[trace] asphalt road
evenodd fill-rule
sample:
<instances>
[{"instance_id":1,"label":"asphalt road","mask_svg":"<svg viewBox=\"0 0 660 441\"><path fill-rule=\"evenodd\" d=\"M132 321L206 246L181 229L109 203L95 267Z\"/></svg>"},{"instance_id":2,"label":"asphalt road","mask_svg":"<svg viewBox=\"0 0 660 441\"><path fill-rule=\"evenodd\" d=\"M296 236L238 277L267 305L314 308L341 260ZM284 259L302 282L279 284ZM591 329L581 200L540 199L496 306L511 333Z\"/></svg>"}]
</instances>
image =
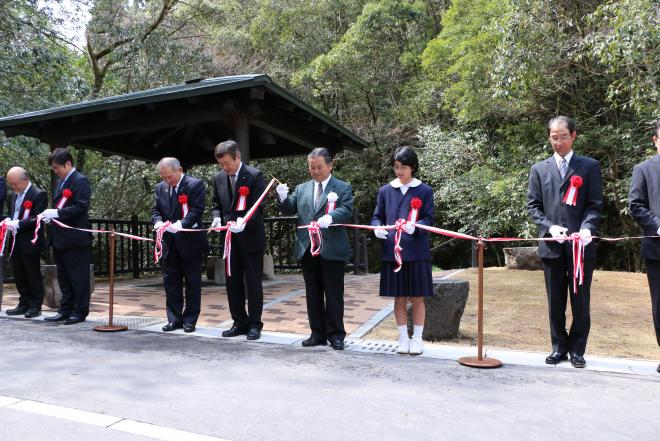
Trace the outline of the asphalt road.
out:
<instances>
[{"instance_id":1,"label":"asphalt road","mask_svg":"<svg viewBox=\"0 0 660 441\"><path fill-rule=\"evenodd\" d=\"M660 441L660 377L610 374L573 369L547 369L507 366L497 370L476 370L463 367L454 362L394 355L369 354L320 348L308 348L135 331L113 334L96 333L87 328L52 325L37 321L23 321L0 318L0 395L101 414L234 441L261 440L416 440L641 440ZM144 440L149 438L103 427L0 405L0 441L61 440Z\"/></svg>"}]
</instances>

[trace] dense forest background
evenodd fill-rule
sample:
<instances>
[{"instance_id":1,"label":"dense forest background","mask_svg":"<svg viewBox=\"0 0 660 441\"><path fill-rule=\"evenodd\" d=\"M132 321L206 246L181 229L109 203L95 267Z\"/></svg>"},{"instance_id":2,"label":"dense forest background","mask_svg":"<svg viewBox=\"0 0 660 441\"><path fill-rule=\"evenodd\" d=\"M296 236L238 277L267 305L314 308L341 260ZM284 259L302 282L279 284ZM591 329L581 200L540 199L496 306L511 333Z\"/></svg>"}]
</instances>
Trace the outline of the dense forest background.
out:
<instances>
[{"instance_id":1,"label":"dense forest background","mask_svg":"<svg viewBox=\"0 0 660 441\"><path fill-rule=\"evenodd\" d=\"M360 154L345 152L336 156L335 175L353 184L357 206L364 222L370 218L378 187L392 178L388 157L397 145L415 145L421 156L421 179L435 187L437 225L463 231L473 228L483 235L536 235L525 209L527 178L530 165L550 154L545 128L548 119L558 114L572 115L578 122L577 152L600 160L604 182L605 203L601 234L611 237L639 232L625 208L632 165L655 153L651 141L653 120L660 116L660 2L656 0L591 1L587 0L381 0L96 0L0 0L0 116L183 82L188 79L251 73L268 73L274 81L371 142L371 147ZM127 218L135 212L146 219L157 174L153 165L78 149L76 162L91 177L94 193L92 213L95 217ZM0 174L13 165L25 166L39 185L47 189L50 177L45 160L49 148L28 138L0 139ZM637 242L600 245L599 266L612 269L640 270ZM307 177L304 158L257 162L264 171L294 185ZM464 265L469 260L468 243L453 243L435 257L444 268ZM215 170L209 157L209 166L195 168L189 173L208 179ZM486 257L491 264L502 263L500 248L491 246ZM79 28L80 40L62 33L63 26Z\"/></svg>"}]
</instances>

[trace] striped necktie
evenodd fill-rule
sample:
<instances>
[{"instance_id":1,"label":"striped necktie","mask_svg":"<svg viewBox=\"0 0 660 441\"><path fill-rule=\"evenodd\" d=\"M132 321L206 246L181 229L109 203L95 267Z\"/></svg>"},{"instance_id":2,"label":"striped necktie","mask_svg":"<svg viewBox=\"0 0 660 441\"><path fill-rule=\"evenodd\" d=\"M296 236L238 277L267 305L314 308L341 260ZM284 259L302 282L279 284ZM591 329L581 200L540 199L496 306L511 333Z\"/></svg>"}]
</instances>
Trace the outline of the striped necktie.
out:
<instances>
[{"instance_id":1,"label":"striped necktie","mask_svg":"<svg viewBox=\"0 0 660 441\"><path fill-rule=\"evenodd\" d=\"M564 179L568 170L568 164L565 158L562 158L559 168L560 175L563 181L563 179Z\"/></svg>"}]
</instances>

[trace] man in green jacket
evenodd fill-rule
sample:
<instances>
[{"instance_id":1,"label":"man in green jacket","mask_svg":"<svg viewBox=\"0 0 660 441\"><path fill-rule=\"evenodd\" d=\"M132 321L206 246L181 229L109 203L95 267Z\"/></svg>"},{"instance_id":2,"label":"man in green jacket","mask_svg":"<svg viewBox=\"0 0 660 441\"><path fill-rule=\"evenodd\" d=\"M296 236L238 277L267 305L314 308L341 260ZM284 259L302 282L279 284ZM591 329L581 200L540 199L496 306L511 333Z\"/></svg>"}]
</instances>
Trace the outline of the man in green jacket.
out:
<instances>
[{"instance_id":1,"label":"man in green jacket","mask_svg":"<svg viewBox=\"0 0 660 441\"><path fill-rule=\"evenodd\" d=\"M334 350L344 350L344 339L346 334L343 323L344 307L344 283L345 263L350 255L348 236L344 227L328 227L332 224L346 223L352 218L353 206L353 197L351 185L332 176L332 157L326 148L315 148L307 157L311 180L297 186L292 194L288 195L289 189L286 184L280 184L277 188L279 206L282 212L287 215L297 214L299 227L317 221L322 241L314 240L313 244L307 229L298 229L296 233L295 256L301 262L306 288L307 311L311 330L311 336L301 343L305 347L324 345L329 341Z\"/></svg>"}]
</instances>

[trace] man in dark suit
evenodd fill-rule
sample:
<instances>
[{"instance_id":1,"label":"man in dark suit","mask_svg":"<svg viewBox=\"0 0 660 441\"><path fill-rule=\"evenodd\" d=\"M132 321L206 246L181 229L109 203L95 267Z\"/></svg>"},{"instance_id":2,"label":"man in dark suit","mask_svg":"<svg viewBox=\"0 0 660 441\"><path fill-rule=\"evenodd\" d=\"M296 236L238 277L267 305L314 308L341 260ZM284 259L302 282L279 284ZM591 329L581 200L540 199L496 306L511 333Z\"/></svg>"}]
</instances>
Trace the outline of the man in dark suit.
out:
<instances>
[{"instance_id":1,"label":"man in dark suit","mask_svg":"<svg viewBox=\"0 0 660 441\"><path fill-rule=\"evenodd\" d=\"M262 279L265 238L262 207L258 208L246 224L243 217L264 191L265 184L262 172L241 162L241 156L238 144L231 139L217 145L215 149L215 157L222 170L213 176L213 226L219 226L223 223L236 222L229 227L232 233L230 263L231 276L227 274L226 283L230 312L234 322L232 327L221 334L225 337L232 337L247 334L247 340L259 340L263 325L261 318L263 307L263 294ZM246 291L249 314L245 311Z\"/></svg>"},{"instance_id":2,"label":"man in dark suit","mask_svg":"<svg viewBox=\"0 0 660 441\"><path fill-rule=\"evenodd\" d=\"M602 184L599 163L591 158L575 155L572 148L576 135L575 123L571 118L561 116L551 119L548 125L549 140L554 150L553 156L532 166L529 177L527 209L542 237L554 237L557 241L539 241L538 253L543 262L546 288L548 299L551 339L553 351L546 359L546 363L555 364L567 359L567 353L571 354L570 362L574 367L581 368L586 364L584 357L590 326L590 288L595 259L595 246L591 241L591 236L595 234L601 219L602 203ZM573 262L571 242L565 242L566 236L577 232L585 245L583 284L578 286L577 292L573 292ZM565 311L569 292L573 321L567 334ZM575 183L578 191L569 191ZM568 191L570 197L563 202ZM580 187L578 176L582 181Z\"/></svg>"},{"instance_id":3,"label":"man in dark suit","mask_svg":"<svg viewBox=\"0 0 660 441\"><path fill-rule=\"evenodd\" d=\"M306 288L307 311L312 335L301 343L306 347L327 344L328 339L333 349L340 350L344 349L344 339L346 334L343 323L344 305L344 283L345 263L350 256L350 247L345 227L327 227L333 223L346 223L351 219L353 210L353 197L351 185L332 176L332 157L326 148L316 148L308 156L308 166L312 179L297 186L292 194L288 195L288 186L284 184L278 185L277 189L279 205L282 212L288 215L298 214L298 225L306 225L316 220L321 228L322 246L320 255L312 256L310 249L311 244L307 229L296 230L295 257L301 262Z\"/></svg>"},{"instance_id":4,"label":"man in dark suit","mask_svg":"<svg viewBox=\"0 0 660 441\"><path fill-rule=\"evenodd\" d=\"M33 238L36 224L36 217L47 208L48 200L46 192L32 184L26 171L20 167L12 167L7 174L7 181L13 192L8 199L8 204L10 227L15 238L15 245L12 257L12 263L16 288L19 293L19 303L15 308L6 310L6 315L23 315L27 318L32 318L40 316L44 295L44 289L40 266L40 254L45 248L45 243L43 230L39 230L37 242L33 245L31 242Z\"/></svg>"},{"instance_id":5,"label":"man in dark suit","mask_svg":"<svg viewBox=\"0 0 660 441\"><path fill-rule=\"evenodd\" d=\"M634 166L629 196L629 206L631 214L641 227L645 236L651 236L660 235L660 118L655 122L655 129L653 137L653 141L658 153L650 159ZM645 261L649 286L651 295L652 312L656 338L660 347L660 239L650 238L644 238L641 242L641 254ZM660 363L656 369L660 373Z\"/></svg>"},{"instance_id":6,"label":"man in dark suit","mask_svg":"<svg viewBox=\"0 0 660 441\"><path fill-rule=\"evenodd\" d=\"M43 320L51 322L63 322L66 326L84 321L89 313L90 295L90 267L92 242L90 233L61 227L51 223L49 239L57 267L58 281L62 294L58 313ZM88 178L75 169L71 153L66 148L55 148L48 157L48 163L55 174L59 177L53 197L53 208L47 209L41 214L47 224L54 218L67 225L76 228L89 228L89 212L91 196L91 188Z\"/></svg>"},{"instance_id":7,"label":"man in dark suit","mask_svg":"<svg viewBox=\"0 0 660 441\"><path fill-rule=\"evenodd\" d=\"M166 296L166 307L168 323L162 328L166 333L183 327L184 332L194 332L201 307L202 258L208 247L206 232L202 223L202 218L205 207L205 195L206 187L202 180L184 174L177 158L165 157L157 164L162 181L155 186L152 220L156 231L167 221L171 222L163 236L163 252L162 256L163 280ZM182 229L198 229L200 232L178 232Z\"/></svg>"}]
</instances>

